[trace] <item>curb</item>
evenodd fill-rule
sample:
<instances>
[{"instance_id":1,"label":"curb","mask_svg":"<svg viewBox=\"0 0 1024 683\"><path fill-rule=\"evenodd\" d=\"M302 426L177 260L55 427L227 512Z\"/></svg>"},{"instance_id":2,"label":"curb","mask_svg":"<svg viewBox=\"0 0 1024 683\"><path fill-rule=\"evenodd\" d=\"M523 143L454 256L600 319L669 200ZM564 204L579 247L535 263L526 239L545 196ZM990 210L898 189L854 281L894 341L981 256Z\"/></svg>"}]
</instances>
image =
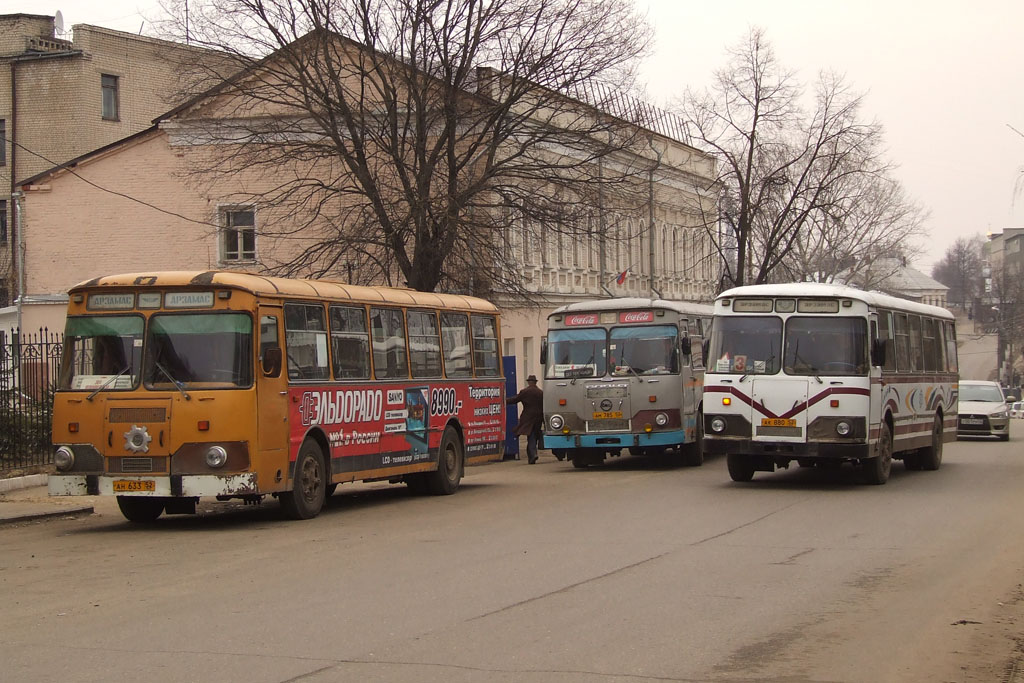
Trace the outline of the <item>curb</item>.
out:
<instances>
[{"instance_id":1,"label":"curb","mask_svg":"<svg viewBox=\"0 0 1024 683\"><path fill-rule=\"evenodd\" d=\"M61 509L42 510L29 512L17 512L5 516L0 507L0 526L21 522L44 519L54 517L62 517L94 514L94 507L90 505L88 506L71 506Z\"/></svg>"},{"instance_id":2,"label":"curb","mask_svg":"<svg viewBox=\"0 0 1024 683\"><path fill-rule=\"evenodd\" d=\"M6 493L11 491L40 486L46 486L48 481L48 474L35 474L5 479L0 479L0 494Z\"/></svg>"}]
</instances>

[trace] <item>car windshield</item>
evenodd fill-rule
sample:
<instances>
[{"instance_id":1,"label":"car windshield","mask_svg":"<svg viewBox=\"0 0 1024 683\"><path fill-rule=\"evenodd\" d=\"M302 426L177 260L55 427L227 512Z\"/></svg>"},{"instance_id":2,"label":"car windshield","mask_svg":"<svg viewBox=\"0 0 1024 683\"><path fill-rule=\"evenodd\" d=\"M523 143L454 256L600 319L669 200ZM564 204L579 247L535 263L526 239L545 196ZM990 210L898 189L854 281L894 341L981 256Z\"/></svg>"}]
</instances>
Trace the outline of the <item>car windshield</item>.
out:
<instances>
[{"instance_id":1,"label":"car windshield","mask_svg":"<svg viewBox=\"0 0 1024 683\"><path fill-rule=\"evenodd\" d=\"M966 401L995 402L1003 402L1003 396L999 386L992 384L965 384L961 383L959 387L959 401Z\"/></svg>"},{"instance_id":2,"label":"car windshield","mask_svg":"<svg viewBox=\"0 0 1024 683\"><path fill-rule=\"evenodd\" d=\"M679 372L677 328L673 325L642 326L613 328L609 334L610 364L613 375L629 375L674 374Z\"/></svg>"},{"instance_id":3,"label":"car windshield","mask_svg":"<svg viewBox=\"0 0 1024 683\"><path fill-rule=\"evenodd\" d=\"M715 319L712 334L707 372L714 373L759 374L777 374L781 366L782 320L774 316L723 316Z\"/></svg>"},{"instance_id":4,"label":"car windshield","mask_svg":"<svg viewBox=\"0 0 1024 683\"><path fill-rule=\"evenodd\" d=\"M246 387L252 385L252 320L247 314L219 312L198 314L159 314L151 318L147 340L144 376L146 386L151 389L184 388L198 385L213 388Z\"/></svg>"},{"instance_id":5,"label":"car windshield","mask_svg":"<svg viewBox=\"0 0 1024 683\"><path fill-rule=\"evenodd\" d=\"M602 328L584 328L586 329L552 330L548 332L548 360L545 377L549 379L604 376L606 370L607 346L607 332Z\"/></svg>"},{"instance_id":6,"label":"car windshield","mask_svg":"<svg viewBox=\"0 0 1024 683\"><path fill-rule=\"evenodd\" d=\"M144 321L141 316L131 315L127 316L91 316L69 317L66 322L65 337L58 388L62 390L127 390L137 386L141 362Z\"/></svg>"},{"instance_id":7,"label":"car windshield","mask_svg":"<svg viewBox=\"0 0 1024 683\"><path fill-rule=\"evenodd\" d=\"M786 323L786 332L784 358L784 371L791 375L826 375L837 376L866 374L868 369L866 320L862 318L820 317L792 317Z\"/></svg>"}]
</instances>

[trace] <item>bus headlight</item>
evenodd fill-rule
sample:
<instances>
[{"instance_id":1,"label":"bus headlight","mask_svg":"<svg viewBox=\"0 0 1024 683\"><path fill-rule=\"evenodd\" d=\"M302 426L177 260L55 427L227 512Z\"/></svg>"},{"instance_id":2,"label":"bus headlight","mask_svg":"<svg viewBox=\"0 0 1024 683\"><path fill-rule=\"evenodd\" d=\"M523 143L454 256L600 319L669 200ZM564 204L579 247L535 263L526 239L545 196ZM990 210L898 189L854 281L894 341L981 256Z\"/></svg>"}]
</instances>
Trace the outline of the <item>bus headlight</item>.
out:
<instances>
[{"instance_id":1,"label":"bus headlight","mask_svg":"<svg viewBox=\"0 0 1024 683\"><path fill-rule=\"evenodd\" d=\"M206 453L205 459L208 466L212 468L218 468L223 467L226 463L228 455L225 449L220 446L212 446Z\"/></svg>"},{"instance_id":2,"label":"bus headlight","mask_svg":"<svg viewBox=\"0 0 1024 683\"><path fill-rule=\"evenodd\" d=\"M716 433L720 433L724 431L726 427L726 423L724 419L720 417L716 417L712 419L710 424L711 430Z\"/></svg>"},{"instance_id":3,"label":"bus headlight","mask_svg":"<svg viewBox=\"0 0 1024 683\"><path fill-rule=\"evenodd\" d=\"M836 431L838 435L843 436L847 436L851 431L851 425L847 422L841 421L836 424Z\"/></svg>"},{"instance_id":4,"label":"bus headlight","mask_svg":"<svg viewBox=\"0 0 1024 683\"><path fill-rule=\"evenodd\" d=\"M663 413L658 413L655 418L655 422L658 426L663 427L668 423L668 416Z\"/></svg>"},{"instance_id":5,"label":"bus headlight","mask_svg":"<svg viewBox=\"0 0 1024 683\"><path fill-rule=\"evenodd\" d=\"M557 430L561 429L564 424L564 420L562 416L557 414L553 415L549 418L549 425L552 430Z\"/></svg>"},{"instance_id":6,"label":"bus headlight","mask_svg":"<svg viewBox=\"0 0 1024 683\"><path fill-rule=\"evenodd\" d=\"M57 469L63 471L69 470L73 467L75 460L74 452L68 446L61 446L56 451L54 457L54 463Z\"/></svg>"}]
</instances>

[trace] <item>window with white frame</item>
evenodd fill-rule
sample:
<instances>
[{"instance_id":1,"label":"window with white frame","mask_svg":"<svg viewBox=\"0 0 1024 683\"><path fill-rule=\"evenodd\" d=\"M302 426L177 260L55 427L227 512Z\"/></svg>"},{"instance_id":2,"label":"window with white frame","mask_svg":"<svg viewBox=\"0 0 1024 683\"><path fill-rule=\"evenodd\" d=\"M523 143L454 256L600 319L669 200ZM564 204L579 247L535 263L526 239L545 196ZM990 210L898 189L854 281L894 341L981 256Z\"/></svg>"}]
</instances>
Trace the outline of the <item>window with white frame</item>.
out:
<instances>
[{"instance_id":1,"label":"window with white frame","mask_svg":"<svg viewBox=\"0 0 1024 683\"><path fill-rule=\"evenodd\" d=\"M255 210L251 207L239 207L222 210L221 251L221 261L226 263L248 261L254 261L256 257L255 232Z\"/></svg>"}]
</instances>

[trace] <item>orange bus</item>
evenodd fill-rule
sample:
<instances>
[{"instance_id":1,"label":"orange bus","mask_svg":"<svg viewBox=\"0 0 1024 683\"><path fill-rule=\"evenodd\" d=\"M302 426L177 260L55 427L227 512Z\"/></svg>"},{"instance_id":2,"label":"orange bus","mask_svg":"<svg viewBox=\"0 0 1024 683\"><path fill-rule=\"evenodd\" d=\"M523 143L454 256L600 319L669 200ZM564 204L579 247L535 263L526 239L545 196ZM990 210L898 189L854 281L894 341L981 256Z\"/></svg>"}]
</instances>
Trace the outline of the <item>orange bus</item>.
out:
<instances>
[{"instance_id":1,"label":"orange bus","mask_svg":"<svg viewBox=\"0 0 1024 683\"><path fill-rule=\"evenodd\" d=\"M148 523L163 514L193 514L201 496L258 503L268 494L278 498L287 517L314 518L340 482L362 481L404 482L417 493L454 494L467 465L502 458L504 434L504 383L499 355L500 323L497 307L479 298L222 271L126 274L98 278L71 288L61 368L54 402L53 425L56 473L49 478L50 496L113 495L127 520Z\"/></svg>"}]
</instances>

